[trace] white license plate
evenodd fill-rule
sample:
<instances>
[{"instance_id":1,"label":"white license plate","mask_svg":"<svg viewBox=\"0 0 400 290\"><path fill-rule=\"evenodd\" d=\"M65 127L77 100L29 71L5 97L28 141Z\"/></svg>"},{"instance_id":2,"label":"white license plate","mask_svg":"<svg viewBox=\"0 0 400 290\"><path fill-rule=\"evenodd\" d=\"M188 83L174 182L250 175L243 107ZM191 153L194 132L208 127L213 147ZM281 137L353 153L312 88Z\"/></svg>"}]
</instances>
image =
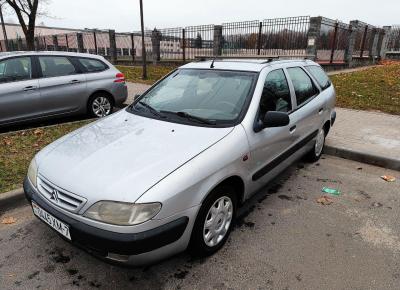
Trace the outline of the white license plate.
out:
<instances>
[{"instance_id":1,"label":"white license plate","mask_svg":"<svg viewBox=\"0 0 400 290\"><path fill-rule=\"evenodd\" d=\"M49 225L51 227L68 239L71 240L70 232L69 230L69 226L66 224L62 222L47 212L37 205L36 203L32 202L32 206L34 214Z\"/></svg>"}]
</instances>

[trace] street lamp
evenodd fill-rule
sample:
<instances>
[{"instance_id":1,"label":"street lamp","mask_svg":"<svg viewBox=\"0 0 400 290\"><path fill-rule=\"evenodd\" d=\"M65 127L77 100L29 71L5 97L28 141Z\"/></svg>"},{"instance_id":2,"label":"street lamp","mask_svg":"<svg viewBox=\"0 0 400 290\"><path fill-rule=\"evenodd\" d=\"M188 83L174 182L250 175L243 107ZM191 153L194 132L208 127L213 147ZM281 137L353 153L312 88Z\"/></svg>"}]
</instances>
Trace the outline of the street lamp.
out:
<instances>
[{"instance_id":1,"label":"street lamp","mask_svg":"<svg viewBox=\"0 0 400 290\"><path fill-rule=\"evenodd\" d=\"M143 79L147 79L147 74L146 59L146 55L145 40L144 29L143 10L143 4L142 0L140 0L140 10L141 24L142 50L142 54L143 68L142 77Z\"/></svg>"},{"instance_id":2,"label":"street lamp","mask_svg":"<svg viewBox=\"0 0 400 290\"><path fill-rule=\"evenodd\" d=\"M2 25L3 32L5 44L5 48L7 52L8 50L8 39L5 25L3 15L2 9L5 2L0 3L0 18Z\"/></svg>"}]
</instances>

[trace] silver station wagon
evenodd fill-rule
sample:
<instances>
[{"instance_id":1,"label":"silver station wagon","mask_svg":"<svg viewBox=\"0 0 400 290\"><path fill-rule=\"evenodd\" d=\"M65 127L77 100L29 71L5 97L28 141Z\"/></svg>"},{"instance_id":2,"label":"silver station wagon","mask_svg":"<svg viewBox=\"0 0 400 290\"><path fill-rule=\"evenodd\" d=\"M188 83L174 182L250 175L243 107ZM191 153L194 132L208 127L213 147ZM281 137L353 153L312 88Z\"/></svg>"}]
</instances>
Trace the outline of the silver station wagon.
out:
<instances>
[{"instance_id":1,"label":"silver station wagon","mask_svg":"<svg viewBox=\"0 0 400 290\"><path fill-rule=\"evenodd\" d=\"M29 121L36 119L48 119L57 116L65 116L83 114L88 114L94 117L103 117L112 113L113 106L121 104L127 99L127 88L123 74L101 56L66 52L13 52L0 54L0 126Z\"/></svg>"},{"instance_id":2,"label":"silver station wagon","mask_svg":"<svg viewBox=\"0 0 400 290\"><path fill-rule=\"evenodd\" d=\"M292 163L304 155L312 161L320 159L326 136L335 120L335 89L320 66L312 61L215 60L187 64L172 72L139 97L127 108L66 135L40 151L31 162L24 186L26 197L32 205L35 215L55 230L65 239L106 260L135 265L153 263L187 249L197 256L211 255L224 245L232 229L238 207L253 194Z\"/></svg>"}]
</instances>

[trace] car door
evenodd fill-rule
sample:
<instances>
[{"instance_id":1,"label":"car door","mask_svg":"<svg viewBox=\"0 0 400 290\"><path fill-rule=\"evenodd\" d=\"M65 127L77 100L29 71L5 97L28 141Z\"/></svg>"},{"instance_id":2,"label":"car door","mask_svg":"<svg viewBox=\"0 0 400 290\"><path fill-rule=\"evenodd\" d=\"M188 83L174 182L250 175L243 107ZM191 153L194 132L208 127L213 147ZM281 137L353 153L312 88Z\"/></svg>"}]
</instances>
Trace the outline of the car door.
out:
<instances>
[{"instance_id":1,"label":"car door","mask_svg":"<svg viewBox=\"0 0 400 290\"><path fill-rule=\"evenodd\" d=\"M283 161L286 159L285 152L289 149L293 142L291 137L290 124L284 127L266 128L258 132L247 132L250 136L248 137L251 154L252 180L260 185L270 180L281 167L285 166ZM292 110L292 98L287 79L283 69L277 69L268 73L264 82L264 86L259 106L259 110L255 122L260 122L268 111L278 111L290 113Z\"/></svg>"},{"instance_id":2,"label":"car door","mask_svg":"<svg viewBox=\"0 0 400 290\"><path fill-rule=\"evenodd\" d=\"M37 59L38 66L40 67L41 78L39 80L40 91L43 110L47 115L79 111L86 108L87 97L86 80L85 76L68 56L38 56Z\"/></svg>"},{"instance_id":3,"label":"car door","mask_svg":"<svg viewBox=\"0 0 400 290\"><path fill-rule=\"evenodd\" d=\"M319 96L320 92L316 85L303 67L297 66L295 67L289 67L286 69L289 77L290 84L295 95L295 109L291 116L291 120L293 123L292 127L294 142L298 144L298 148L303 147L317 135L318 131L322 126L323 119L324 105L323 100Z\"/></svg>"},{"instance_id":4,"label":"car door","mask_svg":"<svg viewBox=\"0 0 400 290\"><path fill-rule=\"evenodd\" d=\"M30 56L22 56L18 57L13 57L1 60L0 61L0 123L10 123L21 120L32 118L40 114L41 111L39 85L38 80L34 78L33 71L32 60Z\"/></svg>"}]
</instances>

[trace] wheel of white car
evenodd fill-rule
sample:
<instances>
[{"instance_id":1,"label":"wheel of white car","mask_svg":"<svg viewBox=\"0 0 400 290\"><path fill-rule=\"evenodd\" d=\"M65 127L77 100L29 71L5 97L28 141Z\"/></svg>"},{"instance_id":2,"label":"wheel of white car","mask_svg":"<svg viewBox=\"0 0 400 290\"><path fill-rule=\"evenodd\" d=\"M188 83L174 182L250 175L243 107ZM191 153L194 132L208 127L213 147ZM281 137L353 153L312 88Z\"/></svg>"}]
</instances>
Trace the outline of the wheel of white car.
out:
<instances>
[{"instance_id":1,"label":"wheel of white car","mask_svg":"<svg viewBox=\"0 0 400 290\"><path fill-rule=\"evenodd\" d=\"M112 98L108 95L104 93L95 93L91 98L88 104L88 110L89 114L93 117L101 118L107 116L111 114L113 110L113 102Z\"/></svg>"},{"instance_id":2,"label":"wheel of white car","mask_svg":"<svg viewBox=\"0 0 400 290\"><path fill-rule=\"evenodd\" d=\"M315 162L319 160L322 154L325 143L325 136L326 136L324 127L323 129L322 127L318 132L318 133L316 137L315 143L313 147L310 151L307 156L307 159L312 162Z\"/></svg>"},{"instance_id":3,"label":"wheel of white car","mask_svg":"<svg viewBox=\"0 0 400 290\"><path fill-rule=\"evenodd\" d=\"M220 186L213 191L206 199L200 209L193 229L190 244L190 249L193 255L198 256L207 256L212 254L219 250L224 244L228 238L232 229L236 212L236 197L234 189L230 186Z\"/></svg>"}]
</instances>

